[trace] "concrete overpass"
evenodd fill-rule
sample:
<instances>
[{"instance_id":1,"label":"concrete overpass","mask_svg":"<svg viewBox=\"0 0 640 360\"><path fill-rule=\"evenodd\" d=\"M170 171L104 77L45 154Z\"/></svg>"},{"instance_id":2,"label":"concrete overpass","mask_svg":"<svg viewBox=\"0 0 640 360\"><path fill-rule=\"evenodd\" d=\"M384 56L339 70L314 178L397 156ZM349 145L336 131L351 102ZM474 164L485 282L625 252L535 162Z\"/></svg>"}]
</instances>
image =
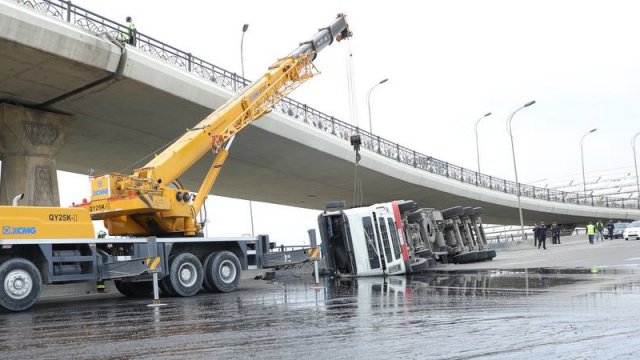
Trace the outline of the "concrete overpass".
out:
<instances>
[{"instance_id":1,"label":"concrete overpass","mask_svg":"<svg viewBox=\"0 0 640 360\"><path fill-rule=\"evenodd\" d=\"M0 188L0 200L5 202L35 176L24 168L25 158L40 147L9 149L9 137L37 137L40 141L51 140L53 127L58 137L47 154L37 155L61 169L85 174L91 167L98 173L113 171L131 172L136 160L156 151L225 102L245 81L236 75L139 33L137 46L124 49L109 38L118 37L121 25L61 1L40 1L34 8L4 0L0 5L0 101L4 103L0 123L22 119L0 131L0 147L3 163L3 184ZM425 206L439 208L461 205L484 206L486 223L519 224L515 183L473 172L402 147L349 125L294 101L278 104L277 109L241 133L234 142L229 159L214 190L217 195L309 208L322 209L327 200L343 199L352 205L354 197L354 152L348 141L348 136L358 131L363 138L362 160L359 169L366 204L397 199L413 199ZM640 219L635 201L618 201L606 198L583 198L579 195L520 185L525 222L531 223L540 219L565 223L582 223L595 218ZM206 157L182 178L184 184L195 191L213 157ZM38 192L37 181L31 181L32 191ZM13 167L5 169L5 163L11 163Z\"/></svg>"}]
</instances>

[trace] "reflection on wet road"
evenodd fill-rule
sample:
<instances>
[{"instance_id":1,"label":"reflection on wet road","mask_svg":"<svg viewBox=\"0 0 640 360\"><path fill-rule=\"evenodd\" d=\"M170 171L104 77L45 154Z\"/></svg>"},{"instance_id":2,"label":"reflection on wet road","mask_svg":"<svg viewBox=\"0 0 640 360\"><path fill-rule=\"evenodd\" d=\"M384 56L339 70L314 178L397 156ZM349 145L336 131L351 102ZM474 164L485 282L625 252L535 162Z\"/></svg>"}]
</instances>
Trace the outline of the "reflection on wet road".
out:
<instances>
[{"instance_id":1,"label":"reflection on wet road","mask_svg":"<svg viewBox=\"0 0 640 360\"><path fill-rule=\"evenodd\" d=\"M640 359L640 274L629 272L569 273L542 271L493 272L437 273L409 278L402 277L346 279L325 279L323 289L313 289L311 277L283 279L272 284L261 281L249 281L237 292L226 294L204 294L191 298L164 298L166 306L154 309L146 306L148 300L112 296L96 300L44 303L23 314L0 313L0 352L5 359L147 358L205 359L222 358L332 358L458 359L477 358L516 359Z\"/></svg>"}]
</instances>

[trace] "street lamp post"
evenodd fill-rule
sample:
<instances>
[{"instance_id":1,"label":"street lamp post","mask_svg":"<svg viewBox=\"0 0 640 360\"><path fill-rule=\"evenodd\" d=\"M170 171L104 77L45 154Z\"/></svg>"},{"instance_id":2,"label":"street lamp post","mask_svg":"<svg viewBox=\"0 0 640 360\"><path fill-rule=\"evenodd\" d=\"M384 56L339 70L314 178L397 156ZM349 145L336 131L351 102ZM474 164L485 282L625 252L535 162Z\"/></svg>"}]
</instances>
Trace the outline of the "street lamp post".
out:
<instances>
[{"instance_id":1,"label":"street lamp post","mask_svg":"<svg viewBox=\"0 0 640 360\"><path fill-rule=\"evenodd\" d=\"M244 61L243 50L244 36L249 27L249 24L244 24L242 28L242 33L240 49L241 59L241 75L244 81L245 72L244 71ZM254 237L255 235L254 227L254 223L252 207L252 202L253 201L249 200L250 221L251 225L251 236Z\"/></svg>"},{"instance_id":2,"label":"street lamp post","mask_svg":"<svg viewBox=\"0 0 640 360\"><path fill-rule=\"evenodd\" d=\"M475 124L475 134L476 142L477 162L477 172L479 173L481 172L480 167L479 145L478 136L478 125L480 121L481 120L486 117L490 116L493 113L489 112L488 112L477 120Z\"/></svg>"},{"instance_id":3,"label":"street lamp post","mask_svg":"<svg viewBox=\"0 0 640 360\"><path fill-rule=\"evenodd\" d=\"M249 27L249 24L244 24L242 28L242 33L240 49L241 59L241 72L243 79L245 75L244 72L244 65L243 50L244 36Z\"/></svg>"},{"instance_id":4,"label":"street lamp post","mask_svg":"<svg viewBox=\"0 0 640 360\"><path fill-rule=\"evenodd\" d=\"M368 109L369 121L369 132L372 133L371 111L370 97L373 90L378 86L388 81L390 79L386 78L377 83L368 91L367 100Z\"/></svg>"},{"instance_id":5,"label":"street lamp post","mask_svg":"<svg viewBox=\"0 0 640 360\"><path fill-rule=\"evenodd\" d=\"M507 125L508 131L510 138L512 150L512 154L516 184L517 189L516 191L520 222L521 230L521 235L523 242L525 238L522 210L520 196L520 184L518 179L516 162L514 146L511 124L513 118L515 114L519 111L536 103L534 100L527 103L514 111L510 115L507 120Z\"/></svg>"},{"instance_id":6,"label":"street lamp post","mask_svg":"<svg viewBox=\"0 0 640 360\"><path fill-rule=\"evenodd\" d=\"M632 146L634 158L635 171L636 175L637 195L637 206L639 210L640 208L640 183L638 177L638 168L636 156L636 150L635 145L637 137L640 135L640 131L632 137Z\"/></svg>"},{"instance_id":7,"label":"street lamp post","mask_svg":"<svg viewBox=\"0 0 640 360\"><path fill-rule=\"evenodd\" d=\"M586 189L586 182L584 166L583 145L584 138L588 135L598 130L596 129L598 128L594 128L582 136L580 141L581 161L582 172L583 182L583 192L585 203L586 203L587 196Z\"/></svg>"}]
</instances>

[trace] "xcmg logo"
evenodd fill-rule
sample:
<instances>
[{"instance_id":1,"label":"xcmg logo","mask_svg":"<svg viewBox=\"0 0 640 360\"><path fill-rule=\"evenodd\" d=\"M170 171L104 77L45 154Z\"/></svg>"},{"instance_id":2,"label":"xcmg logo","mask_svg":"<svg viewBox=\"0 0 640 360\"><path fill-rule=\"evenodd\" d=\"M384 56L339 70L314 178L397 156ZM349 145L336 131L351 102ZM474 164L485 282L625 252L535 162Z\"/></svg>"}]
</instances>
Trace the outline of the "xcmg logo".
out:
<instances>
[{"instance_id":1,"label":"xcmg logo","mask_svg":"<svg viewBox=\"0 0 640 360\"><path fill-rule=\"evenodd\" d=\"M34 235L38 232L36 227L22 227L20 226L16 227L8 226L4 226L2 227L3 235Z\"/></svg>"},{"instance_id":2,"label":"xcmg logo","mask_svg":"<svg viewBox=\"0 0 640 360\"><path fill-rule=\"evenodd\" d=\"M95 196L107 195L108 193L108 189L101 189L93 191L92 195Z\"/></svg>"}]
</instances>

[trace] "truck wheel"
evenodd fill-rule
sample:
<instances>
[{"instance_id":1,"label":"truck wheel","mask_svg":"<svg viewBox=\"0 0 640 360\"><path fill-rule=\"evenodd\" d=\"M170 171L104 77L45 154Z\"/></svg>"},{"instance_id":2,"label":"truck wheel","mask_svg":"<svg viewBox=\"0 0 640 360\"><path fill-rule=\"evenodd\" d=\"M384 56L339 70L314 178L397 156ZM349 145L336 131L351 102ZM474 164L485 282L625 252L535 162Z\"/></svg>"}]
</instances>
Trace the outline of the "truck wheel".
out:
<instances>
[{"instance_id":1,"label":"truck wheel","mask_svg":"<svg viewBox=\"0 0 640 360\"><path fill-rule=\"evenodd\" d=\"M464 208L460 206L454 206L456 207L449 208L441 211L442 216L445 220L464 215Z\"/></svg>"},{"instance_id":2,"label":"truck wheel","mask_svg":"<svg viewBox=\"0 0 640 360\"><path fill-rule=\"evenodd\" d=\"M42 286L42 279L38 269L32 262L23 258L13 258L6 261L0 265L0 284L1 288L0 295L0 306L10 311L21 311L29 308L39 299Z\"/></svg>"},{"instance_id":3,"label":"truck wheel","mask_svg":"<svg viewBox=\"0 0 640 360\"><path fill-rule=\"evenodd\" d=\"M116 288L121 294L130 297L134 297L133 293L128 285L128 283L126 283L120 280L114 280L114 285Z\"/></svg>"},{"instance_id":4,"label":"truck wheel","mask_svg":"<svg viewBox=\"0 0 640 360\"><path fill-rule=\"evenodd\" d=\"M178 296L187 297L195 295L202 287L204 271L202 265L197 257L190 253L185 252L178 255L174 258L170 265L170 269L168 279L172 288Z\"/></svg>"},{"instance_id":5,"label":"truck wheel","mask_svg":"<svg viewBox=\"0 0 640 360\"><path fill-rule=\"evenodd\" d=\"M229 251L221 251L210 254L205 261L205 289L212 292L220 292L225 293L233 291L239 284L241 272L240 262L235 254Z\"/></svg>"},{"instance_id":6,"label":"truck wheel","mask_svg":"<svg viewBox=\"0 0 640 360\"><path fill-rule=\"evenodd\" d=\"M216 292L215 288L212 286L212 282L210 280L211 277L209 275L212 259L218 256L219 252L211 252L205 259L203 263L204 272L203 287L207 292L212 292L210 293Z\"/></svg>"},{"instance_id":7,"label":"truck wheel","mask_svg":"<svg viewBox=\"0 0 640 360\"><path fill-rule=\"evenodd\" d=\"M129 297L149 297L153 290L153 283L149 281L139 282L126 282L119 280L114 280L114 284L118 291L122 294Z\"/></svg>"},{"instance_id":8,"label":"truck wheel","mask_svg":"<svg viewBox=\"0 0 640 360\"><path fill-rule=\"evenodd\" d=\"M177 294L170 283L170 279L169 276L167 276L159 280L159 287L162 292L163 295L166 296L172 297L177 296Z\"/></svg>"},{"instance_id":9,"label":"truck wheel","mask_svg":"<svg viewBox=\"0 0 640 360\"><path fill-rule=\"evenodd\" d=\"M474 208L470 207L464 207L463 209L465 218L466 217L473 217L475 215L475 211Z\"/></svg>"}]
</instances>

